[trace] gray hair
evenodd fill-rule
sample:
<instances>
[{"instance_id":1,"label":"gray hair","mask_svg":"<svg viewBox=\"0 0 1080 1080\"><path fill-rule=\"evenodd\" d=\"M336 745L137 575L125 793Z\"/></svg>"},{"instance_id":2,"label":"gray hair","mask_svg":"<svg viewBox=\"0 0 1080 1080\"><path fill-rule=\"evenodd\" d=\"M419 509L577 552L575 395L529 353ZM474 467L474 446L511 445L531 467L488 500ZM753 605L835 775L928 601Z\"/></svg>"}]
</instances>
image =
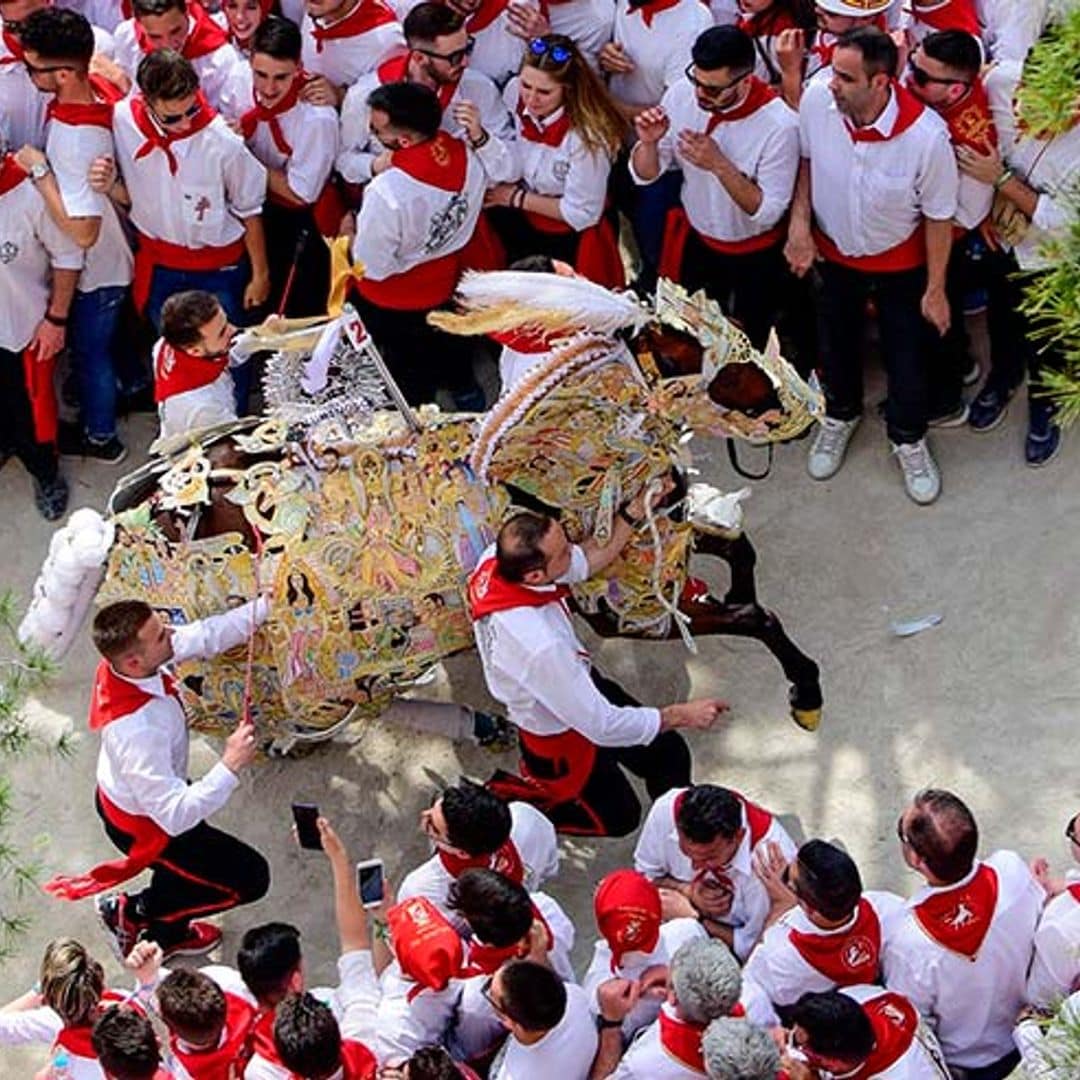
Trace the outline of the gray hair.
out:
<instances>
[{"instance_id":1,"label":"gray hair","mask_svg":"<svg viewBox=\"0 0 1080 1080\"><path fill-rule=\"evenodd\" d=\"M677 950L670 964L670 982L675 993L679 1013L685 1019L694 1023L704 1024L718 1017L727 1016L739 1000L742 982L738 963L724 943L714 939L702 940L698 939L685 944Z\"/></svg>"},{"instance_id":2,"label":"gray hair","mask_svg":"<svg viewBox=\"0 0 1080 1080\"><path fill-rule=\"evenodd\" d=\"M742 1018L724 1017L711 1021L701 1041L706 1071L710 1080L774 1080L780 1067L780 1053L768 1031L754 1025Z\"/></svg>"}]
</instances>

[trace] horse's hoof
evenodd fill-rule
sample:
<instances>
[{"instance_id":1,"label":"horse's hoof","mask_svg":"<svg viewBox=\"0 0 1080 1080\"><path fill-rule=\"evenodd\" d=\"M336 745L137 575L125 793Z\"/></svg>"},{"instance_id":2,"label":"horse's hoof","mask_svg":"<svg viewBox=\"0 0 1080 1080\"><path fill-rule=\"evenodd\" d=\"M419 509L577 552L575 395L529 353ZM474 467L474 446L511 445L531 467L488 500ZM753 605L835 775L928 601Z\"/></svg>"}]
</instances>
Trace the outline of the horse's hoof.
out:
<instances>
[{"instance_id":1,"label":"horse's hoof","mask_svg":"<svg viewBox=\"0 0 1080 1080\"><path fill-rule=\"evenodd\" d=\"M797 725L804 730L812 732L816 731L820 726L823 702L820 683L815 683L793 685L790 690L789 697L792 718Z\"/></svg>"},{"instance_id":2,"label":"horse's hoof","mask_svg":"<svg viewBox=\"0 0 1080 1080\"><path fill-rule=\"evenodd\" d=\"M820 724L822 711L820 708L816 709L804 710L792 708L791 713L792 718L797 725L802 729L809 732L814 732L818 730Z\"/></svg>"}]
</instances>

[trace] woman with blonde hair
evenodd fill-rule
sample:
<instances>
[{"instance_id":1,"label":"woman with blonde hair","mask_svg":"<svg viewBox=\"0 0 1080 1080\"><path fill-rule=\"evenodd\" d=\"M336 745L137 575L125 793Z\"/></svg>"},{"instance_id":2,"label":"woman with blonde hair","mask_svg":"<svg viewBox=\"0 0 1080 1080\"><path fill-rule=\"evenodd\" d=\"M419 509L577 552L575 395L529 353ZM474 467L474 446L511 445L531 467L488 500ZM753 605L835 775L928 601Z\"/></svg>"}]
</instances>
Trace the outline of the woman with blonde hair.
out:
<instances>
[{"instance_id":1,"label":"woman with blonde hair","mask_svg":"<svg viewBox=\"0 0 1080 1080\"><path fill-rule=\"evenodd\" d=\"M571 264L580 274L611 288L626 284L613 219L607 208L609 175L627 126L602 83L570 38L552 33L529 42L519 75L508 84L504 97L514 115L523 179L516 184L497 184L489 190L486 205L496 208L491 218L505 245L509 261L541 253Z\"/></svg>"}]
</instances>

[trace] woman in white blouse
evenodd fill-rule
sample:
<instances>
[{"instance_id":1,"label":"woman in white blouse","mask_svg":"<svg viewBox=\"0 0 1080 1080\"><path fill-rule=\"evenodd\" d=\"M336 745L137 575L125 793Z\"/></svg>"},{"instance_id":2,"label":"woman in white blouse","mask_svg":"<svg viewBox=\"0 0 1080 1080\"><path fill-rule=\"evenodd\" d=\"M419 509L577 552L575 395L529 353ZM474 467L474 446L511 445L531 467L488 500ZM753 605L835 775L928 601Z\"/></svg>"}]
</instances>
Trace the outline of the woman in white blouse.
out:
<instances>
[{"instance_id":1,"label":"woman in white blouse","mask_svg":"<svg viewBox=\"0 0 1080 1080\"><path fill-rule=\"evenodd\" d=\"M624 135L625 123L606 90L573 42L563 35L551 34L530 41L519 76L508 84L504 97L514 115L523 179L517 184L497 184L488 191L487 206L497 208L491 218L505 246L509 262L528 255L543 254L565 261L582 274L608 287L621 287L625 282L612 215L607 212L609 174Z\"/></svg>"}]
</instances>

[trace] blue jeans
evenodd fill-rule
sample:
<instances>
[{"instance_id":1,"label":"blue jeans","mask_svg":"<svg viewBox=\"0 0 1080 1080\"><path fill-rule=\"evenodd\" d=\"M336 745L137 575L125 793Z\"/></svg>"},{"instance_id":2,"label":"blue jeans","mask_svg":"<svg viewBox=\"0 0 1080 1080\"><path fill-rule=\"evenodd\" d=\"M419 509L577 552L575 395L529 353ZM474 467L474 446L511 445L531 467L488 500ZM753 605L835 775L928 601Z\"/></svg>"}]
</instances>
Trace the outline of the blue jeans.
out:
<instances>
[{"instance_id":1,"label":"blue jeans","mask_svg":"<svg viewBox=\"0 0 1080 1080\"><path fill-rule=\"evenodd\" d=\"M146 313L158 333L161 334L161 310L166 300L176 293L189 290L202 290L213 294L218 300L231 323L238 326L244 323L243 293L248 277L248 267L246 259L240 263L214 271L193 271L156 267L153 273ZM251 380L250 362L232 369L238 415L245 415Z\"/></svg>"},{"instance_id":2,"label":"blue jeans","mask_svg":"<svg viewBox=\"0 0 1080 1080\"><path fill-rule=\"evenodd\" d=\"M88 292L76 291L70 314L70 346L79 387L83 428L91 439L102 442L116 436L116 413L118 374L115 352L116 337L127 286L105 286Z\"/></svg>"}]
</instances>

